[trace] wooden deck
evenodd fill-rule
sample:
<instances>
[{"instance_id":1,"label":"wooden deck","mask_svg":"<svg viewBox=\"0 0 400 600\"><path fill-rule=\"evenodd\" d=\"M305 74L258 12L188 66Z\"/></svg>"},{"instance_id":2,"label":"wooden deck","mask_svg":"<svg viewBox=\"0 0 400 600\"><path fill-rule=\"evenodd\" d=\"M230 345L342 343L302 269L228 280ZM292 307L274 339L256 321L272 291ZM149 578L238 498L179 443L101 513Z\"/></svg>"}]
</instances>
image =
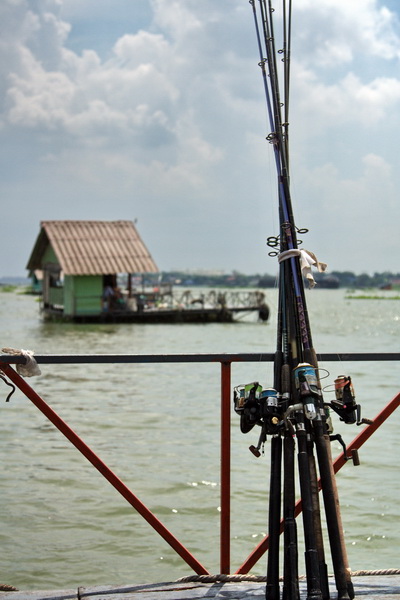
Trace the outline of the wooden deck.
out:
<instances>
[{"instance_id":1,"label":"wooden deck","mask_svg":"<svg viewBox=\"0 0 400 600\"><path fill-rule=\"evenodd\" d=\"M43 309L43 316L45 320L59 322L92 323L187 323L228 323L236 321L234 317L251 313L255 314L260 321L267 321L269 316L269 308L253 305L252 306L217 308L161 309L150 309L142 311L118 310L95 314L84 314L73 316L68 316L64 315L62 310L48 309L50 308Z\"/></svg>"},{"instance_id":2,"label":"wooden deck","mask_svg":"<svg viewBox=\"0 0 400 600\"><path fill-rule=\"evenodd\" d=\"M203 599L238 600L254 598L260 600L265 598L265 583L253 582L246 581L237 583L231 582L226 583L222 582L211 583L191 582L187 583L177 582L137 585L80 587L76 589L45 591L22 591L0 592L0 600L199 600ZM361 576L353 578L356 599L379 600L400 600L400 575L380 575L378 576ZM306 581L300 581L301 600L306 600ZM337 596L333 580L331 580L331 599L335 600Z\"/></svg>"}]
</instances>

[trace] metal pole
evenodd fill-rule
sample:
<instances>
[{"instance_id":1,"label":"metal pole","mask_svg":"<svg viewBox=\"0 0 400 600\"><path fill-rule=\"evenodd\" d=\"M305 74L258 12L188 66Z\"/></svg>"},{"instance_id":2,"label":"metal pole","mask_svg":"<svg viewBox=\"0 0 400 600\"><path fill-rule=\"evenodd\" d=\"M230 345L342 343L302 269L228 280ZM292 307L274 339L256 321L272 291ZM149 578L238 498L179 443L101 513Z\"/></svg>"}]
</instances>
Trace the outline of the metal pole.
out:
<instances>
[{"instance_id":1,"label":"metal pole","mask_svg":"<svg viewBox=\"0 0 400 600\"><path fill-rule=\"evenodd\" d=\"M199 363L222 362L274 362L276 353L228 353L156 354L63 354L35 354L34 358L38 364L124 364L163 363ZM317 353L317 359L321 362L349 362L370 361L375 362L400 361L400 352L384 353L337 353ZM26 364L26 358L21 355L0 354L0 364Z\"/></svg>"},{"instance_id":2,"label":"metal pole","mask_svg":"<svg viewBox=\"0 0 400 600\"><path fill-rule=\"evenodd\" d=\"M347 447L348 452L359 449L384 422L400 405L400 391L382 410L375 418L372 423L366 426L360 433ZM343 452L334 460L333 464L334 472L338 472L346 462L344 453Z\"/></svg>"}]
</instances>

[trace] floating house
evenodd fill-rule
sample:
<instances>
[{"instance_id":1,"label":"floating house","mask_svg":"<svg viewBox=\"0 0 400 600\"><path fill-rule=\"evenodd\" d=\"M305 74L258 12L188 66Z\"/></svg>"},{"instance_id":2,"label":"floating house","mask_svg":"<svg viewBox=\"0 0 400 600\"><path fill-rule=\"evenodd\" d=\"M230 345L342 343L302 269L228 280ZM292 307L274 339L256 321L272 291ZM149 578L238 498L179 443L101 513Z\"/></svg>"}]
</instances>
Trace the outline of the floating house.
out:
<instances>
[{"instance_id":1,"label":"floating house","mask_svg":"<svg viewBox=\"0 0 400 600\"><path fill-rule=\"evenodd\" d=\"M141 238L133 222L128 221L42 221L40 231L27 265L29 273L42 272L42 309L45 315L53 315L72 320L95 320L106 313L118 308L126 307L132 292L132 276L147 273L158 273L158 268ZM125 274L126 288L119 291L117 277Z\"/></svg>"},{"instance_id":2,"label":"floating house","mask_svg":"<svg viewBox=\"0 0 400 600\"><path fill-rule=\"evenodd\" d=\"M41 307L44 317L79 322L100 322L104 321L125 322L231 322L235 314L256 311L260 320L268 320L269 312L262 292L232 292L228 294L214 291L193 296L192 291L186 290L179 296L173 293L170 285L162 285L160 276L154 277L160 271L131 221L42 221L40 231L27 265L34 286L35 282L33 275L41 274ZM153 274L154 285L144 286L144 277Z\"/></svg>"}]
</instances>

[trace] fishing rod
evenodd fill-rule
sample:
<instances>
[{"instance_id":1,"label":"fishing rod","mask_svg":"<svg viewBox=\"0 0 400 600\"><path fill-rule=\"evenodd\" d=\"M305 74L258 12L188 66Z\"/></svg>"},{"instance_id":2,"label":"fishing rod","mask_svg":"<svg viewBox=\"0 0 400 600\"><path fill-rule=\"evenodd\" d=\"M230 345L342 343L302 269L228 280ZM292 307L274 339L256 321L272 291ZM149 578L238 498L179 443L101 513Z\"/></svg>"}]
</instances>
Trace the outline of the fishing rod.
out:
<instances>
[{"instance_id":1,"label":"fishing rod","mask_svg":"<svg viewBox=\"0 0 400 600\"><path fill-rule=\"evenodd\" d=\"M288 149L286 139L282 129L281 109L276 64L276 58L271 2L266 8L266 3L260 0L259 4L263 27L265 47L267 59L263 58L262 47L254 2L251 2L255 21L260 57L260 65L263 71L264 86L266 93L268 111L272 132L267 138L274 146L279 185L281 241L281 247L292 250L297 247L295 229L292 225L293 218L290 199L288 164ZM318 592L319 583L317 563L314 559L316 555L315 542L312 532L313 523L312 516L312 500L304 489L311 489L308 468L303 459L307 457L306 440L302 435L303 431L299 425L298 430L299 444L304 448L299 454L299 466L302 473L304 501L309 510L304 511L304 525L307 532L306 539L306 561L309 581L311 587L310 598L322 598ZM273 543L269 550L266 595L271 600L275 600L279 595L276 571L279 560L276 542L274 535L275 527L270 521L269 528ZM306 329L303 324L305 320L302 305L303 300L298 280L298 268L291 258L292 273L297 301L298 312L301 316L297 320L296 334L301 333L304 345L308 346L308 338ZM277 442L273 439L271 446L270 520L278 511L275 506L277 482L274 449ZM288 466L292 463L288 454L293 448L286 442L285 446L286 452L285 462L287 466L286 481L292 480L286 487L286 515L292 513L288 505L294 505L292 487L294 476L293 469L288 474ZM286 270L282 264L280 268L280 312L282 313L282 299L286 294L281 290L287 278L284 274ZM286 590L293 589L293 584L289 582L289 573L293 572L293 567L289 570L286 566ZM266 79L265 62L269 67L269 81L271 92L271 100ZM302 347L296 343L296 355L302 356ZM287 539L289 536L289 520L287 519ZM294 585L294 595L299 596ZM298 334L291 338L298 341ZM293 561L286 554L286 561ZM281 326L278 322L278 337ZM275 364L275 373L280 369ZM298 563L296 554L293 562ZM285 302L285 313L288 308ZM292 532L291 537L296 539ZM289 343L286 338L285 345ZM293 548L293 543L288 546Z\"/></svg>"},{"instance_id":2,"label":"fishing rod","mask_svg":"<svg viewBox=\"0 0 400 600\"><path fill-rule=\"evenodd\" d=\"M337 493L333 479L327 474L325 481L324 503L327 514L336 517L329 519L329 537L333 556L336 579L338 585L339 597L346 598L349 585L347 574L346 563L340 536L340 516L338 512ZM327 590L327 572L323 554L323 545L320 521L317 517L318 499L316 495L316 473L311 450L309 450L309 473L303 459L303 435L300 427L301 421L298 427L299 447L299 468L301 477L306 478L306 487L310 486L313 491L311 499L314 505L314 529L316 537L315 543L320 555L320 583L315 579L313 563L309 565L309 569L311 582L310 595L319 595L313 588L325 588L323 595L330 594ZM291 259L293 282L297 308L297 322L300 329L300 337L303 344L303 358L317 367L315 351L313 349L304 293L304 287L299 282L300 269L297 261ZM296 249L296 241L291 235L295 230L290 194L286 185L280 197L281 209L284 218L285 224L281 222L282 234L285 233L288 250ZM328 442L325 435L323 405L315 408L322 408L320 415L316 414L314 427L315 439L319 463L323 472L328 473ZM271 81L271 89L275 99L274 106L279 107L278 84L276 74L276 63L274 59L268 58L272 66L269 74ZM270 0L268 4L271 25L264 28L266 35L266 47L272 49L269 55L275 57L274 48L274 38L272 20L272 9ZM282 148L282 175L288 183L288 146L287 135L284 135L285 144ZM282 124L279 118L280 114L276 109L275 132L282 132ZM306 550L309 554L309 561L315 557L313 548ZM263 16L263 22L267 23L265 10ZM311 525L306 518L305 529ZM283 133L278 137L282 145ZM314 546L314 540L310 537L310 545ZM284 20L287 14L284 9ZM287 25L284 21L284 32ZM302 350L298 348L300 357ZM289 79L285 77L286 85ZM308 442L309 449L312 442Z\"/></svg>"},{"instance_id":3,"label":"fishing rod","mask_svg":"<svg viewBox=\"0 0 400 600\"><path fill-rule=\"evenodd\" d=\"M260 59L259 66L261 67L268 113L268 117L271 131L266 138L273 146L278 179L280 209L282 212L281 235L286 238L287 254L280 257L281 261L288 258L291 268L296 299L296 308L302 343L303 359L308 360L314 358L314 354L311 350L312 344L311 335L304 293L302 286L298 247L289 186L288 147L288 121L283 121L281 113L282 105L279 89L273 21L272 17L274 10L269 0L267 5L266 0L259 0L259 9L261 16L263 36L259 25L255 0L249 0L252 7ZM290 63L289 57L284 55L286 94L289 92L288 82ZM291 2L289 8L287 31L284 36L290 49L291 13ZM288 119L288 109L285 109L285 115ZM286 101L288 107L288 97Z\"/></svg>"},{"instance_id":4,"label":"fishing rod","mask_svg":"<svg viewBox=\"0 0 400 600\"><path fill-rule=\"evenodd\" d=\"M300 596L298 577L298 553L297 526L295 518L295 462L294 458L295 446L294 440L295 430L292 423L286 418L283 436L284 436L283 464L284 472L283 499L284 533L284 561L283 590L282 594L284 600L299 600ZM279 279L281 292L280 299L284 316L282 330L283 361L282 372L282 406L285 416L289 408L291 399L291 375L293 363L293 355L297 352L293 343L296 338L293 331L295 323L288 312L287 298L284 292L289 282L287 264L284 260L279 266ZM281 251L285 250L281 243Z\"/></svg>"},{"instance_id":5,"label":"fishing rod","mask_svg":"<svg viewBox=\"0 0 400 600\"><path fill-rule=\"evenodd\" d=\"M328 570L325 558L324 544L321 520L321 512L319 498L318 478L316 462L314 452L314 444L311 436L308 437L308 449L309 465L311 484L311 490L313 505L314 523L314 527L316 538L316 545L318 556L318 560L320 580L321 591L323 598L329 599L329 593Z\"/></svg>"},{"instance_id":6,"label":"fishing rod","mask_svg":"<svg viewBox=\"0 0 400 600\"><path fill-rule=\"evenodd\" d=\"M274 388L264 390L258 382L235 388L234 393L235 410L241 417L241 429L245 434L257 424L262 428L257 448L249 447L257 456L268 435L271 435L271 457L269 519L270 548L268 558L266 596L268 600L279 599L279 533L276 528L280 514L282 443L283 438L284 482L283 486L284 526L284 575L283 598L289 600L299 600L297 533L294 517L294 435L297 443L299 480L303 506L303 520L308 600L327 600L329 596L327 569L325 561L314 451L315 446L321 479L338 600L349 600L354 597L345 547L336 485L330 449L330 435L326 410L329 405L346 422L355 422L353 402L347 414L343 399L337 396L337 402L327 403L323 400L316 355L313 345L303 280L303 270L318 262L312 253L298 250L297 233L308 231L297 229L294 221L290 191L288 138L292 0L282 0L283 12L283 48L276 51L273 17L274 10L271 0L258 0L258 13L255 0L250 0L253 12L270 129L267 139L273 147L278 180L279 214L280 234L267 239L267 244L276 250L270 253L278 256L279 268L279 286L277 344L274 366ZM284 103L281 103L276 55L283 54L284 84Z\"/></svg>"},{"instance_id":7,"label":"fishing rod","mask_svg":"<svg viewBox=\"0 0 400 600\"><path fill-rule=\"evenodd\" d=\"M295 517L295 466L294 453L295 447L294 440L295 430L290 420L285 421L283 431L283 469L284 473L283 496L284 540L283 566L284 570L282 595L284 600L299 600L300 596L298 577L298 554L297 527ZM281 406L283 414L286 415L291 402L291 372L298 353L297 344L297 333L292 311L289 311L290 300L287 291L290 287L290 274L287 262L283 261L279 266L279 309L282 313L281 326L278 330L278 336L281 336L282 355L281 374ZM284 236L281 236L280 252L286 251ZM280 210L280 223L283 223L282 213Z\"/></svg>"},{"instance_id":8,"label":"fishing rod","mask_svg":"<svg viewBox=\"0 0 400 600\"><path fill-rule=\"evenodd\" d=\"M270 136L279 155L278 177L282 184L279 197L280 201L281 257L283 253L281 249L296 250L297 244L289 188L288 150L287 136L283 129L288 127L288 122L282 124L280 99L276 63L275 39L272 16L272 6L269 0L267 10L265 2L260 1L260 9L263 25L265 47L269 69L269 77L272 99L270 103L273 107L274 120L271 124L274 132ZM305 553L308 589L308 597L322 600L316 531L315 526L314 510L315 502L312 492L314 488L312 479L313 473L309 471L308 441L303 415L297 415L296 431L299 449L298 456L301 491L305 508L303 516L306 549ZM305 299L303 295L299 281L299 269L294 257L289 259L291 263L291 282L285 274L282 263L280 269L280 279L288 288L285 294L294 293L295 301L290 302L296 307L294 323L291 338L296 342L291 344L297 348L295 354L300 360L304 360L304 351L309 349L311 343L308 324L304 308ZM266 597L274 600L276 593L274 586L276 577L270 577L269 568L267 574ZM286 464L290 465L292 447L286 444ZM287 494L290 493L292 483L289 479L295 475L287 473ZM271 558L269 553L268 565L277 558ZM292 587L289 582L286 588L287 594ZM289 495L286 499L288 509ZM291 306L285 303L285 308ZM288 566L286 570L288 580ZM272 548L275 554L277 549ZM273 588L275 593L270 593Z\"/></svg>"}]
</instances>

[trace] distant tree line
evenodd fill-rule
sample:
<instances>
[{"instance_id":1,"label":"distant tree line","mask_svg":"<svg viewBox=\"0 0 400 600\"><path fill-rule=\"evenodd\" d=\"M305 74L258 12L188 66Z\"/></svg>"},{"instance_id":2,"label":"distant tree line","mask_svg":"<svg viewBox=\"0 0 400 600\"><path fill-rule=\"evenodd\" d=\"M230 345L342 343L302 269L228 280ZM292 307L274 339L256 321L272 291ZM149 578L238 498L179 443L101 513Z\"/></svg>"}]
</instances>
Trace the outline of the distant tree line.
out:
<instances>
[{"instance_id":1,"label":"distant tree line","mask_svg":"<svg viewBox=\"0 0 400 600\"><path fill-rule=\"evenodd\" d=\"M275 287L277 283L277 277L267 274L262 275L260 274L246 275L237 271L227 274L198 273L196 272L191 273L178 271L162 272L162 282L174 285L212 287L255 287L268 288ZM400 273L383 272L370 275L363 273L358 275L350 271L334 271L328 274L315 273L314 276L319 288L337 288L341 287L352 288L369 288L400 287Z\"/></svg>"},{"instance_id":2,"label":"distant tree line","mask_svg":"<svg viewBox=\"0 0 400 600\"><path fill-rule=\"evenodd\" d=\"M157 286L160 282L176 286L225 287L233 287L272 288L277 286L277 276L256 274L246 275L237 271L227 274L204 273L181 271L171 271L160 274L148 275L143 276L143 283L148 285ZM400 273L383 272L370 275L363 273L358 275L350 271L334 271L327 274L314 273L314 277L317 282L319 288L393 288L400 289ZM18 286L31 284L30 280L20 277L0 277L0 287L11 285Z\"/></svg>"},{"instance_id":3,"label":"distant tree line","mask_svg":"<svg viewBox=\"0 0 400 600\"><path fill-rule=\"evenodd\" d=\"M237 271L227 274L220 274L174 271L161 273L161 281L176 286L227 287L246 287L271 288L276 287L278 277L267 274L260 274L246 275ZM314 277L317 282L319 288L336 288L340 287L353 288L380 288L389 287L400 288L400 273L383 272L372 275L364 274L357 275L349 271L334 271L328 274L314 273ZM13 285L13 286L30 285L30 280L22 277L0 277L0 286ZM160 274L145 275L143 283L155 286L160 284Z\"/></svg>"}]
</instances>

